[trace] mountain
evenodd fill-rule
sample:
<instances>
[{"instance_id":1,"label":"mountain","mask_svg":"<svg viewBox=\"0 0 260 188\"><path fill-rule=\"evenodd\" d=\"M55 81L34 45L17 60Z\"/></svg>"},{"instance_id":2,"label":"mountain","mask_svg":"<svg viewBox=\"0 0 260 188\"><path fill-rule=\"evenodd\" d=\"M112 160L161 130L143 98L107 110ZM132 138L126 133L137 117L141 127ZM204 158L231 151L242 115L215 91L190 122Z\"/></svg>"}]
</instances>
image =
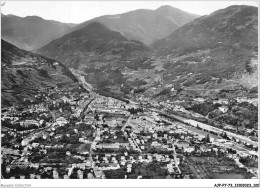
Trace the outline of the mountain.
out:
<instances>
[{"instance_id":1,"label":"mountain","mask_svg":"<svg viewBox=\"0 0 260 188\"><path fill-rule=\"evenodd\" d=\"M95 18L91 20L82 23L71 30L75 30L80 29L92 22L99 22L103 24L112 30L120 32L123 36L130 40L137 40L147 45L151 44L157 40L163 38L167 36L174 31L182 26L200 16L191 14L170 6L163 6L155 10L141 9L121 14L113 15L107 15Z\"/></svg>"},{"instance_id":2,"label":"mountain","mask_svg":"<svg viewBox=\"0 0 260 188\"><path fill-rule=\"evenodd\" d=\"M1 14L1 26L2 32L1 34L3 39L23 49L27 50L31 50L42 46L57 38L62 36L68 32L71 28L75 26L75 24L63 23L51 20L45 20L40 17L36 16L19 17L12 15L5 15Z\"/></svg>"},{"instance_id":3,"label":"mountain","mask_svg":"<svg viewBox=\"0 0 260 188\"><path fill-rule=\"evenodd\" d=\"M256 6L232 6L215 12L209 15L198 18L193 21L188 23L175 31L167 37L154 43L153 50L149 49L139 42L128 40L118 32L109 30L104 24L91 23L83 28L66 35L52 42L46 46L38 50L38 53L59 60L68 66L81 71L85 76L86 80L95 86L111 90L118 92L129 93L129 91L145 92L149 95L155 93L150 88L157 88L157 97L160 92L165 93L163 87L186 88L187 92L182 95L191 94L190 89L195 90L198 95L203 94L203 96L212 95L216 97L225 96L233 97L235 92L230 92L236 90L237 95L242 95L249 89L257 86L257 68L258 64L257 57L257 23L258 19ZM102 38L101 31L105 31L107 39ZM125 47L131 43L132 48ZM93 27L92 34L89 30ZM97 24L100 28L94 27ZM169 88L165 91L169 92ZM222 91L230 91L222 93Z\"/></svg>"},{"instance_id":4,"label":"mountain","mask_svg":"<svg viewBox=\"0 0 260 188\"><path fill-rule=\"evenodd\" d=\"M127 68L136 69L143 67L149 67L149 62L147 62L147 57L150 53L150 49L139 41L128 40L118 32L110 30L103 24L96 22L92 22L85 27L67 34L62 37L55 40L43 47L37 50L36 52L47 57L58 60L68 67L74 69L83 71L87 81L99 88L105 89L106 86L121 86L126 81L123 78L122 71Z\"/></svg>"},{"instance_id":5,"label":"mountain","mask_svg":"<svg viewBox=\"0 0 260 188\"><path fill-rule=\"evenodd\" d=\"M222 86L233 88L238 84L251 88L257 86L257 69L258 63L257 58L258 42L258 9L252 6L238 5L234 5L217 11L209 15L198 18L175 31L167 37L156 42L153 47L158 55L164 63L164 72L162 76L164 81L170 83L178 83L186 87L198 87L201 89L211 89L218 88Z\"/></svg>"},{"instance_id":6,"label":"mountain","mask_svg":"<svg viewBox=\"0 0 260 188\"><path fill-rule=\"evenodd\" d=\"M227 8L219 10L207 16L203 16L187 24L174 32L167 37L163 39L158 41L153 45L156 49L160 48L163 51L167 50L168 51L178 48L182 47L183 48L192 50L211 47L212 48L219 46L227 46L232 44L238 47L242 46L248 48L257 48L257 31L258 23L257 25L258 18L257 11L258 11L257 7L249 6L242 5L242 6L235 5Z\"/></svg>"},{"instance_id":7,"label":"mountain","mask_svg":"<svg viewBox=\"0 0 260 188\"><path fill-rule=\"evenodd\" d=\"M77 79L75 77L64 65L58 62L30 52L22 50L11 44L1 39L1 88L2 104L3 106L8 105L19 104L23 102L26 98L31 100L35 100L34 94L35 96L38 91L47 88L59 86L60 87L77 87L78 85Z\"/></svg>"},{"instance_id":8,"label":"mountain","mask_svg":"<svg viewBox=\"0 0 260 188\"><path fill-rule=\"evenodd\" d=\"M58 60L62 62L67 66L77 68L81 64L88 64L88 62L91 58L106 57L109 55L115 59L128 55L129 57L133 53L141 51L147 51L149 50L146 46L141 43L137 41L129 41L118 32L110 30L104 25L100 23L96 22L92 22L85 27L67 34L62 37L55 40L43 47L37 50L37 53L41 54L50 58Z\"/></svg>"}]
</instances>

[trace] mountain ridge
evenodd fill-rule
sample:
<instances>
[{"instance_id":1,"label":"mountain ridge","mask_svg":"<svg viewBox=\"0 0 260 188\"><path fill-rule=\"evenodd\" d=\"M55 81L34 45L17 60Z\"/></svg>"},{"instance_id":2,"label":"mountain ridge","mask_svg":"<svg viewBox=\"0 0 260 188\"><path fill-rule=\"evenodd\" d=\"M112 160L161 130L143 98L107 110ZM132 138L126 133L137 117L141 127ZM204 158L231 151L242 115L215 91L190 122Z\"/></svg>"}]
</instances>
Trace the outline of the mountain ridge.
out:
<instances>
[{"instance_id":1,"label":"mountain ridge","mask_svg":"<svg viewBox=\"0 0 260 188\"><path fill-rule=\"evenodd\" d=\"M31 50L37 48L44 45L53 40L69 32L71 28L76 25L69 23L63 23L58 21L50 20L46 20L38 16L31 16L21 17L13 15L5 15L1 14L1 28L2 38L7 41L17 46L26 50Z\"/></svg>"},{"instance_id":2,"label":"mountain ridge","mask_svg":"<svg viewBox=\"0 0 260 188\"><path fill-rule=\"evenodd\" d=\"M170 6L166 7L162 7L155 10L147 9L139 9L120 14L110 15L105 15L88 20L80 24L74 28L72 28L72 32L85 26L91 22L98 22L102 23L112 30L120 32L125 37L130 40L137 40L149 46L153 41L157 40L166 36L179 27L198 17L198 15L188 13L179 9L174 8ZM172 11L167 11L167 15L164 15L165 12L159 10L165 9L171 7L171 10ZM173 22L174 18L177 14L179 19ZM159 27L162 30L158 30Z\"/></svg>"},{"instance_id":3,"label":"mountain ridge","mask_svg":"<svg viewBox=\"0 0 260 188\"><path fill-rule=\"evenodd\" d=\"M82 56L83 59L90 55L87 54L93 52L100 55L106 53L114 55L118 54L122 55L122 53L126 54L131 53L135 51L142 50L146 51L150 49L138 41L133 41L128 40L123 36L119 32L108 29L105 25L98 22L93 22L80 29L67 34L62 37L51 42L45 46L41 48L36 50L37 53L44 55L51 58L59 60L63 62L70 68L74 61L72 56L73 56L79 52ZM78 58L75 56L76 60Z\"/></svg>"},{"instance_id":4,"label":"mountain ridge","mask_svg":"<svg viewBox=\"0 0 260 188\"><path fill-rule=\"evenodd\" d=\"M240 28L234 28L234 25L239 26L238 24L241 23L241 27L246 24L247 20L246 20L245 16L249 17L252 16L251 22L248 22L249 26L253 25L253 24L257 25L257 7L243 5L239 6L235 5L214 12L209 15L204 16L200 17L178 29L165 38L155 42L152 46L156 49L160 48L160 42L163 50L168 50L165 48L175 48L184 47L189 45L192 46L196 46L201 45L204 41L206 46L212 45L209 42L222 43L226 43L230 41L226 39L234 39L237 41L232 41L234 43L243 39L245 43L247 41L243 38L236 37ZM239 18L231 14L238 14ZM204 33L204 35L199 38L194 37L198 37ZM213 39L213 35L219 35ZM250 43L256 41L251 39ZM229 26L227 22L232 22ZM255 32L251 35L255 36ZM248 25L244 26L248 28ZM256 46L256 43L253 44ZM233 29L232 31L229 30ZM237 29L238 31L234 30ZM196 31L193 30L196 29Z\"/></svg>"}]
</instances>

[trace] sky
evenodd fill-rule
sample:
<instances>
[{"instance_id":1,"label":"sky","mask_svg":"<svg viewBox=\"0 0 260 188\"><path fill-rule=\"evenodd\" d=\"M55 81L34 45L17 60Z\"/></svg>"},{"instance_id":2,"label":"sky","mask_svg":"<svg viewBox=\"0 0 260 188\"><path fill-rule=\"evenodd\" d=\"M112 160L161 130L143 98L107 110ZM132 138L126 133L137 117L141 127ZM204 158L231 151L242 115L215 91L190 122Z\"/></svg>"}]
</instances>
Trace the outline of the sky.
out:
<instances>
[{"instance_id":1,"label":"sky","mask_svg":"<svg viewBox=\"0 0 260 188\"><path fill-rule=\"evenodd\" d=\"M154 10L164 5L169 5L187 12L200 15L204 15L209 14L219 9L222 9L232 5L245 5L258 6L258 0L234 1L191 1L165 1L161 0L153 1L105 1L7 1L1 8L1 12L6 15L11 14L16 15L21 17L30 16L36 15L48 20L54 20L66 23L81 23L87 20L100 16L105 15L109 15L118 14L138 9L150 9ZM5 1L1 1L1 5L2 3Z\"/></svg>"}]
</instances>

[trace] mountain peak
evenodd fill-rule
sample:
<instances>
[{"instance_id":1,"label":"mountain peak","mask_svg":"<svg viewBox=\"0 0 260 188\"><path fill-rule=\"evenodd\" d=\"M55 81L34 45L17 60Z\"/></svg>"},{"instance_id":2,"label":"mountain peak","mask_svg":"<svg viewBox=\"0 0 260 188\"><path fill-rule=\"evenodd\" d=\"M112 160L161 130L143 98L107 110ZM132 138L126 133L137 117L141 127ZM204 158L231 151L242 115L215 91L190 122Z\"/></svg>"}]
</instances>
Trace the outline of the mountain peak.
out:
<instances>
[{"instance_id":1,"label":"mountain peak","mask_svg":"<svg viewBox=\"0 0 260 188\"><path fill-rule=\"evenodd\" d=\"M164 10L166 9L166 10L170 10L170 9L177 9L177 8L175 8L169 5L164 5L159 7L159 8L157 8L156 10L163 10L164 9ZM178 9L179 10L179 9Z\"/></svg>"},{"instance_id":2,"label":"mountain peak","mask_svg":"<svg viewBox=\"0 0 260 188\"><path fill-rule=\"evenodd\" d=\"M191 16L195 18L199 17L199 15L189 13L182 10L178 8L173 7L169 5L164 5L160 7L155 10L155 12L157 12L164 15L169 15L169 14L173 16L174 17L184 17L182 16L187 17L187 16L189 17Z\"/></svg>"},{"instance_id":3,"label":"mountain peak","mask_svg":"<svg viewBox=\"0 0 260 188\"><path fill-rule=\"evenodd\" d=\"M139 9L124 13L120 14L112 15L107 15L95 18L91 20L84 22L73 28L74 31L83 28L91 22L96 21L101 23L105 25L109 29L120 32L123 36L130 40L136 40L141 42L147 45L151 45L155 41L165 37L175 30L189 22L197 18L199 16L182 11L179 9L166 5L164 6L162 6L155 10L147 9Z\"/></svg>"},{"instance_id":4,"label":"mountain peak","mask_svg":"<svg viewBox=\"0 0 260 188\"><path fill-rule=\"evenodd\" d=\"M257 33L257 8L252 6L245 6L235 5L214 12L209 15L203 16L189 23L177 30L167 37L157 42L154 46L159 46L164 48L167 47L170 51L177 48L183 47L184 48L195 49L212 46L212 47L227 45L232 42L249 48L253 48L257 46Z\"/></svg>"},{"instance_id":5,"label":"mountain peak","mask_svg":"<svg viewBox=\"0 0 260 188\"><path fill-rule=\"evenodd\" d=\"M27 16L23 18L25 18L33 20L40 20L38 21L44 20L44 19L38 16L32 15L34 16Z\"/></svg>"},{"instance_id":6,"label":"mountain peak","mask_svg":"<svg viewBox=\"0 0 260 188\"><path fill-rule=\"evenodd\" d=\"M124 40L128 40L124 37L118 32L111 30L108 28L103 24L99 22L93 21L95 22L90 22L89 24L84 27L80 29L70 33L64 36L64 38L76 38L86 36L90 37L93 39L100 39L109 40L113 39Z\"/></svg>"}]
</instances>

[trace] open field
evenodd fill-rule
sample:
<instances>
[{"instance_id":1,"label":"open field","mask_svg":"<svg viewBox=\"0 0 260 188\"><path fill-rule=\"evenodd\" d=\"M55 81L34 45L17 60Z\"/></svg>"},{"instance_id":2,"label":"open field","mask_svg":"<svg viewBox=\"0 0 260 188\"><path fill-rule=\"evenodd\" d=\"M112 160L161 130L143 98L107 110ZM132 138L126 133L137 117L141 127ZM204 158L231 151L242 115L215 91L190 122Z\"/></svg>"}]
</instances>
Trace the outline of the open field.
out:
<instances>
[{"instance_id":1,"label":"open field","mask_svg":"<svg viewBox=\"0 0 260 188\"><path fill-rule=\"evenodd\" d=\"M213 157L204 157L200 156L202 157L187 157L182 165L180 165L180 169L186 174L190 174L193 178L198 179L249 179L254 176L250 173L246 172L246 170L238 167L237 166L234 161L230 159L221 157L217 158Z\"/></svg>"},{"instance_id":2,"label":"open field","mask_svg":"<svg viewBox=\"0 0 260 188\"><path fill-rule=\"evenodd\" d=\"M244 179L245 177L241 174L230 173L226 173L218 174L218 173L214 175L214 179Z\"/></svg>"}]
</instances>

